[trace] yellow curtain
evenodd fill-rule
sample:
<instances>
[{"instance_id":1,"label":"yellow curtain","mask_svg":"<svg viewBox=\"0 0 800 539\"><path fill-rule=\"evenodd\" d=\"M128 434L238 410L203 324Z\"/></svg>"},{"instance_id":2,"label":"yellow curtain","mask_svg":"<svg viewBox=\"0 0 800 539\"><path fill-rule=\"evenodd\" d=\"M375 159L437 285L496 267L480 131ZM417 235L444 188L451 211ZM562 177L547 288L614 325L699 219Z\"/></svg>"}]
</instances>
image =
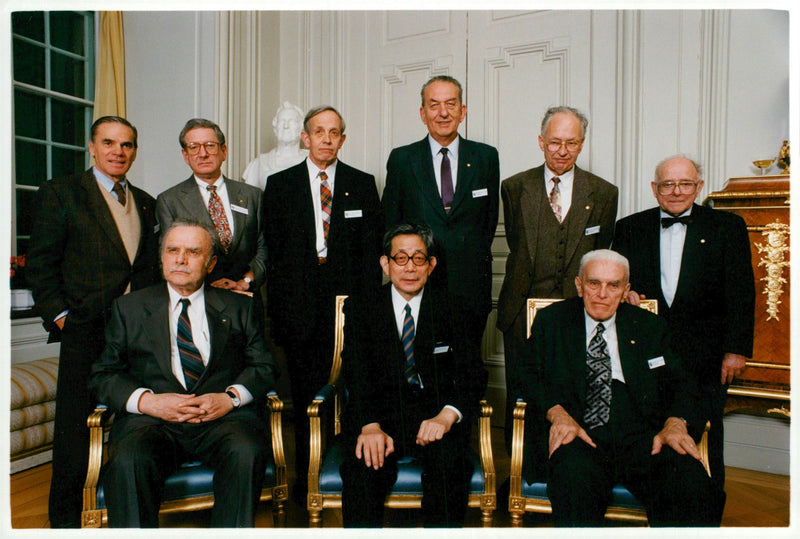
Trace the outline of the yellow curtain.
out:
<instances>
[{"instance_id":1,"label":"yellow curtain","mask_svg":"<svg viewBox=\"0 0 800 539\"><path fill-rule=\"evenodd\" d=\"M108 115L125 117L126 113L125 57L122 12L118 11L101 11L99 20L98 61L96 68L94 119Z\"/></svg>"}]
</instances>

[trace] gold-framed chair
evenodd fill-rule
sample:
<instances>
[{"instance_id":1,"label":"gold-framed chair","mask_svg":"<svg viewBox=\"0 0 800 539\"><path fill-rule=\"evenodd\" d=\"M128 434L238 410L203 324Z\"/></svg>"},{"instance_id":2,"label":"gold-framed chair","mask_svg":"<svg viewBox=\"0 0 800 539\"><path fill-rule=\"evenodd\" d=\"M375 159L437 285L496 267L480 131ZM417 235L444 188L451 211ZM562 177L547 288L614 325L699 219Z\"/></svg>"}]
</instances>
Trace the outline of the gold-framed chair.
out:
<instances>
[{"instance_id":1,"label":"gold-framed chair","mask_svg":"<svg viewBox=\"0 0 800 539\"><path fill-rule=\"evenodd\" d=\"M335 322L336 326L335 343L332 366L328 384L320 390L307 410L310 422L310 458L308 474L308 488L307 505L310 527L322 527L322 513L324 509L341 509L341 490L342 482L338 467L343 460L342 447L333 443L327 444L328 440L341 432L341 415L346 400L345 389L339 382L342 363L341 354L343 343L344 316L343 305L347 296L337 296ZM491 527L493 515L496 505L496 480L491 441L491 423L492 408L482 399L479 423L479 451L469 450L474 469L470 486L468 507L480 509L483 527ZM420 508L422 499L421 468L412 458L398 462L398 479L385 501L385 506L393 509Z\"/></svg>"},{"instance_id":2,"label":"gold-framed chair","mask_svg":"<svg viewBox=\"0 0 800 539\"><path fill-rule=\"evenodd\" d=\"M548 514L553 511L546 493L547 486L545 482L528 483L522 476L524 449L525 417L527 403L519 399L516 403L513 413L512 450L510 468L509 511L512 527L521 527L524 514L528 512ZM643 505L623 486L617 484L612 491L612 498L605 515L606 519L647 525L647 516ZM530 328L538 311L560 299L529 298L527 302L527 314L528 336L530 336ZM698 446L706 471L709 475L707 437L708 424ZM657 315L658 307L657 300L647 299L641 301L641 307Z\"/></svg>"},{"instance_id":3,"label":"gold-framed chair","mask_svg":"<svg viewBox=\"0 0 800 539\"><path fill-rule=\"evenodd\" d=\"M104 405L99 405L86 421L90 431L89 466L83 492L82 528L99 528L107 525L107 512L103 488L100 483L101 469L104 459L104 442L114 416ZM213 482L214 470L197 462L185 462L165 482L163 500L159 510L160 515L210 509L214 505ZM267 395L268 418L271 437L272 458L267 464L264 484L259 501L272 501L273 526L285 526L286 516L284 505L288 497L287 472L283 438L282 419L283 403L274 391Z\"/></svg>"}]
</instances>

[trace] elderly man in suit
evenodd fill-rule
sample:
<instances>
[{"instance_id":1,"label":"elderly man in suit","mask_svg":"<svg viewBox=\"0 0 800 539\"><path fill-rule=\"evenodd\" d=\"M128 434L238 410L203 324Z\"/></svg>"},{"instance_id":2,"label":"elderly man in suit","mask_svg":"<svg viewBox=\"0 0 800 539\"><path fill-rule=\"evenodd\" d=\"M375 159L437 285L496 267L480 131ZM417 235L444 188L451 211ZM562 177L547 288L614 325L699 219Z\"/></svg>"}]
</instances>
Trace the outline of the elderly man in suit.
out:
<instances>
[{"instance_id":1,"label":"elderly man in suit","mask_svg":"<svg viewBox=\"0 0 800 539\"><path fill-rule=\"evenodd\" d=\"M309 426L306 410L317 390L327 382L333 355L335 295L348 295L380 285L380 268L378 264L382 223L379 198L373 177L342 162L337 155L345 140L345 124L339 112L329 105L311 109L305 116L302 139L309 152L308 158L295 166L268 177L263 200L264 232L268 250L267 281L268 311L275 341L285 352L289 374L294 414L298 482L293 492L296 499L305 499L309 444Z\"/></svg>"},{"instance_id":2,"label":"elderly man in suit","mask_svg":"<svg viewBox=\"0 0 800 539\"><path fill-rule=\"evenodd\" d=\"M698 406L698 389L682 366L680 358L671 352L667 325L663 318L623 302L630 288L627 259L612 250L597 250L583 255L575 285L579 297L552 304L537 315L520 362L522 396L532 405L531 416L538 430L537 462L529 463L527 475L532 476L547 463L548 491L556 526L601 526L613 486L621 483L645 505L651 526L719 526L723 499L707 475L695 444L705 425Z\"/></svg>"},{"instance_id":3,"label":"elderly man in suit","mask_svg":"<svg viewBox=\"0 0 800 539\"><path fill-rule=\"evenodd\" d=\"M748 231L742 218L728 212L710 209L694 203L703 186L698 165L686 157L676 156L664 160L657 167L651 186L659 206L624 218L617 223L613 249L629 258L631 265L631 303L638 303L640 297L658 299L659 314L667 320L673 336L673 346L702 389L704 410L712 424L709 433L709 455L712 477L720 489L724 489L723 432L722 417L729 383L744 370L746 360L752 356L753 346L755 288Z\"/></svg>"},{"instance_id":4,"label":"elderly man in suit","mask_svg":"<svg viewBox=\"0 0 800 539\"><path fill-rule=\"evenodd\" d=\"M396 480L398 459L414 456L419 457L423 467L422 484L423 491L422 512L426 526L461 526L466 512L471 466L466 456L470 424L478 413L480 400L486 388L487 376L474 341L462 325L452 323L462 315L451 310L462 306L449 304L446 294L424 285L437 265L431 229L425 225L400 224L389 229L384 239L384 253L379 262L390 281L376 297L352 297L346 301L343 358L344 378L351 397L343 417L347 458L341 467L343 484L342 497L344 526L377 527L382 526L384 499Z\"/></svg>"},{"instance_id":5,"label":"elderly man in suit","mask_svg":"<svg viewBox=\"0 0 800 539\"><path fill-rule=\"evenodd\" d=\"M37 310L42 317L51 341L61 341L53 448L53 471L49 501L49 515L51 528L80 527L81 491L88 464L89 434L85 419L93 408L86 387L92 362L102 353L110 305L115 297L158 282L158 227L155 214L155 200L148 194L132 185L126 176L137 155L137 130L124 118L107 116L97 119L92 126L89 151L96 162L93 168L73 176L47 181L39 189L39 205L31 235L27 269Z\"/></svg>"},{"instance_id":6,"label":"elderly man in suit","mask_svg":"<svg viewBox=\"0 0 800 539\"><path fill-rule=\"evenodd\" d=\"M466 116L467 106L463 104L461 84L451 76L435 76L426 82L421 89L420 117L428 130L428 135L416 143L393 149L388 159L386 182L382 202L385 213L387 229L401 222L425 222L433 231L439 250L439 270L431 277L431 284L439 289L448 291L467 307L463 321L479 347L491 307L492 258L491 247L498 221L499 201L499 164L497 151L494 147L465 139L458 134L458 127Z\"/></svg>"},{"instance_id":7,"label":"elderly man in suit","mask_svg":"<svg viewBox=\"0 0 800 539\"><path fill-rule=\"evenodd\" d=\"M517 174L503 181L501 186L506 234L509 250L505 275L498 302L497 328L503 332L507 397L506 404L506 441L509 452L513 419L512 414L515 399L520 395L515 383L519 378L516 368L520 349L527 337L526 299L530 297L549 298L567 298L575 295L573 280L577 274L581 257L590 250L609 247L612 238L617 208L618 192L616 187L599 177L581 169L575 164L585 141L588 119L579 111L570 107L561 106L548 109L543 119L538 141L545 158L543 165Z\"/></svg>"},{"instance_id":8,"label":"elderly man in suit","mask_svg":"<svg viewBox=\"0 0 800 539\"><path fill-rule=\"evenodd\" d=\"M256 292L265 281L266 249L261 229L262 191L252 186L224 177L220 168L228 155L225 137L218 125L208 120L195 118L188 121L180 133L179 140L184 160L194 173L186 180L160 194L157 203L157 214L161 227L165 229L177 218L189 218L201 221L215 228L221 245L217 263L206 279L211 286L242 292Z\"/></svg>"},{"instance_id":9,"label":"elderly man in suit","mask_svg":"<svg viewBox=\"0 0 800 539\"><path fill-rule=\"evenodd\" d=\"M265 393L274 387L276 370L254 315L252 298L203 284L216 262L214 230L197 221L177 219L163 234L161 260L165 282L115 300L103 355L93 364L90 389L100 402L107 403L116 414L111 435L112 455L103 472L110 526L119 527L157 527L162 483L187 458L197 458L214 468L215 503L212 513L213 527L253 526L269 448L263 408Z\"/></svg>"}]
</instances>

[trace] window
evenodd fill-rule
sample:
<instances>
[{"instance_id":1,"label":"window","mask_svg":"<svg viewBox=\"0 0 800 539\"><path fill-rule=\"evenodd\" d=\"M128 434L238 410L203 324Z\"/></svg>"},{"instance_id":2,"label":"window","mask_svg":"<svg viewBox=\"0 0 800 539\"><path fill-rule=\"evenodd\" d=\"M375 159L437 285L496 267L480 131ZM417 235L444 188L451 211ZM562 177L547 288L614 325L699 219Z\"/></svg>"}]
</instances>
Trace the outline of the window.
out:
<instances>
[{"instance_id":1,"label":"window","mask_svg":"<svg viewBox=\"0 0 800 539\"><path fill-rule=\"evenodd\" d=\"M14 188L12 231L12 253L19 255L26 253L32 224L38 186L47 179L71 174L88 169L90 156L87 149L93 112L95 49L95 25L93 12L12 12L13 68L13 96L14 118L13 124Z\"/></svg>"}]
</instances>

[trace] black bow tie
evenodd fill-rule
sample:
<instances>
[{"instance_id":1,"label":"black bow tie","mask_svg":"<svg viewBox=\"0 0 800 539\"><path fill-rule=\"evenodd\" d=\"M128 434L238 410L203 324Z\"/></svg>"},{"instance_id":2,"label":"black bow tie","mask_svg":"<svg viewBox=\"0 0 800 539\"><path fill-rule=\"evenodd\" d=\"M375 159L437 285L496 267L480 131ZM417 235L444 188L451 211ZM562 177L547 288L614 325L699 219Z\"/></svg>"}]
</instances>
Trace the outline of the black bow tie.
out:
<instances>
[{"instance_id":1,"label":"black bow tie","mask_svg":"<svg viewBox=\"0 0 800 539\"><path fill-rule=\"evenodd\" d=\"M687 225L691 222L691 218L692 217L689 215L678 217L661 217L661 224L662 228L668 228L677 223Z\"/></svg>"}]
</instances>

